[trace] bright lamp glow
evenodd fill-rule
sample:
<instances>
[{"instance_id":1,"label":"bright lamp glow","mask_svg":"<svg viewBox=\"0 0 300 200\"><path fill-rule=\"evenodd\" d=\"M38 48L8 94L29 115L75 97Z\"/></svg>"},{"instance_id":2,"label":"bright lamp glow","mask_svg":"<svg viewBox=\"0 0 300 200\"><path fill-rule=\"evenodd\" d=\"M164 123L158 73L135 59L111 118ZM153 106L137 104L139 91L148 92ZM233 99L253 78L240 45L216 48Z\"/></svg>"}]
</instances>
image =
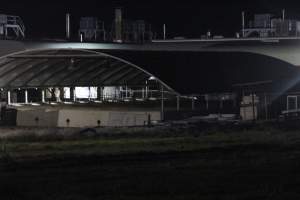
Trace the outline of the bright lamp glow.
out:
<instances>
[{"instance_id":1,"label":"bright lamp glow","mask_svg":"<svg viewBox=\"0 0 300 200\"><path fill-rule=\"evenodd\" d=\"M76 98L84 99L93 98L91 99L96 99L97 97L97 87L76 87L75 90Z\"/></svg>"},{"instance_id":2,"label":"bright lamp glow","mask_svg":"<svg viewBox=\"0 0 300 200\"><path fill-rule=\"evenodd\" d=\"M156 80L156 78L152 76L148 79L151 80Z\"/></svg>"}]
</instances>

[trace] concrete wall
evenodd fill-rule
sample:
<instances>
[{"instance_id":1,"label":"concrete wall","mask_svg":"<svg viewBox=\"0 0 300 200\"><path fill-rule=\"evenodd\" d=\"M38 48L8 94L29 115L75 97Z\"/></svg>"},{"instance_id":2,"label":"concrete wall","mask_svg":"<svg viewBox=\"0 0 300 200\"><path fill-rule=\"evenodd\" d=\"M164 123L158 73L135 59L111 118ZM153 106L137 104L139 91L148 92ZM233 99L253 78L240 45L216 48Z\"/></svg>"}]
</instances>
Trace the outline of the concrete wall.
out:
<instances>
[{"instance_id":1,"label":"concrete wall","mask_svg":"<svg viewBox=\"0 0 300 200\"><path fill-rule=\"evenodd\" d=\"M83 110L85 109L80 110L76 109L77 110L71 109L63 109L59 110L59 111L57 127L94 127L98 126L98 120L100 121L100 125L102 126L106 126L108 124L108 120L109 112L96 110L95 111L91 110ZM69 124L67 121L69 118Z\"/></svg>"},{"instance_id":2,"label":"concrete wall","mask_svg":"<svg viewBox=\"0 0 300 200\"><path fill-rule=\"evenodd\" d=\"M124 126L142 126L146 124L148 120L148 115L151 115L151 120L160 121L160 112L142 112L144 111L134 112L129 111L121 112L114 111L86 110L77 110L63 109L59 111L58 120L58 127L94 127L99 126L99 121L101 126L121 127Z\"/></svg>"},{"instance_id":3,"label":"concrete wall","mask_svg":"<svg viewBox=\"0 0 300 200\"><path fill-rule=\"evenodd\" d=\"M240 115L244 121L255 120L257 119L258 115L257 107L255 105L254 110L254 114L253 111L253 106L244 106L240 108Z\"/></svg>"},{"instance_id":4,"label":"concrete wall","mask_svg":"<svg viewBox=\"0 0 300 200\"><path fill-rule=\"evenodd\" d=\"M51 127L55 127L57 126L58 110L52 109L35 109L30 108L26 109L18 109L17 112L17 117L16 122L17 120L17 126L32 126Z\"/></svg>"},{"instance_id":5,"label":"concrete wall","mask_svg":"<svg viewBox=\"0 0 300 200\"><path fill-rule=\"evenodd\" d=\"M158 111L146 112L148 111L125 111L121 112L117 111L103 110L82 109L78 108L74 109L65 108L57 109L48 109L22 108L17 110L17 126L29 126L52 127L87 127L108 126L112 127L133 126L142 126L147 124L149 114L151 121L160 121L160 112Z\"/></svg>"},{"instance_id":6,"label":"concrete wall","mask_svg":"<svg viewBox=\"0 0 300 200\"><path fill-rule=\"evenodd\" d=\"M160 112L119 112L113 111L115 112L109 112L109 118L107 126L141 126L147 124L148 120L148 116L150 115L151 120L154 121L160 121Z\"/></svg>"}]
</instances>

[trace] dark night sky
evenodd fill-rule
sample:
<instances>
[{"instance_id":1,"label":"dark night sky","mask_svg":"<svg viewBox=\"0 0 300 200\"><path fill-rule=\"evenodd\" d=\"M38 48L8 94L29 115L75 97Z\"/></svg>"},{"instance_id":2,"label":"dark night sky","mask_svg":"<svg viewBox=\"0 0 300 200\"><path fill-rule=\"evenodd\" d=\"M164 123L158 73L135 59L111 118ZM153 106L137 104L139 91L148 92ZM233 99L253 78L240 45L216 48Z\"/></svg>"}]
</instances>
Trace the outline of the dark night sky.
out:
<instances>
[{"instance_id":1,"label":"dark night sky","mask_svg":"<svg viewBox=\"0 0 300 200\"><path fill-rule=\"evenodd\" d=\"M199 37L209 29L216 35L232 36L240 29L241 19L241 11L246 10L248 19L254 13L271 13L280 16L282 8L286 8L287 18L296 18L300 19L300 2L287 0L254 0L250 1L246 0L231 0L197 1L179 0L175 1L161 0L144 1L122 0L116 1L101 0L96 1L78 1L70 3L66 1L40 1L32 2L28 1L20 3L1 2L0 13L18 15L22 17L27 28L27 36L30 38L63 38L65 27L65 13L70 12L72 16L72 31L74 36L77 32L78 25L80 16L96 16L103 20L110 26L112 23L115 6L123 6L125 18L132 19L143 19L152 24L154 28L157 32L161 33L163 23L167 23L167 32L169 37L181 36L192 37Z\"/></svg>"}]
</instances>

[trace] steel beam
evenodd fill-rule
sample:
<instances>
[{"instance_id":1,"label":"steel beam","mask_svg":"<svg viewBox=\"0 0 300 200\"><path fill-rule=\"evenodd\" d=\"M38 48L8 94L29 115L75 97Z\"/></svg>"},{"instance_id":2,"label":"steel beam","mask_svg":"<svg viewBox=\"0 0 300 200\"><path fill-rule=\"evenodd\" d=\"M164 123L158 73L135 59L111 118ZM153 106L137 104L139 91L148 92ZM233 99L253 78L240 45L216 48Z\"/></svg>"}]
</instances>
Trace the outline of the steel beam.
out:
<instances>
[{"instance_id":1,"label":"steel beam","mask_svg":"<svg viewBox=\"0 0 300 200\"><path fill-rule=\"evenodd\" d=\"M53 67L57 65L65 62L65 60L59 60L57 61L50 65L51 64L43 66L40 71L35 73L29 78L25 81L24 82L24 87L30 86L30 84L29 83L38 78L43 74L47 73L48 71L53 70ZM41 86L43 85L38 85Z\"/></svg>"}]
</instances>

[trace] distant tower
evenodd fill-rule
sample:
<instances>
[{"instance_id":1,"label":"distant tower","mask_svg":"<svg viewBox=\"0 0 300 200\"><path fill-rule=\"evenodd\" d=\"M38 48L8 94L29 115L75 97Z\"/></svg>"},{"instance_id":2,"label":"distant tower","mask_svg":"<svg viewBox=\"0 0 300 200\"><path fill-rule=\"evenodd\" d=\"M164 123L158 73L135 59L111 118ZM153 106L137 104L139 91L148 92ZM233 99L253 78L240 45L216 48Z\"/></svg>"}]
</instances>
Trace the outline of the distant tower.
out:
<instances>
[{"instance_id":1,"label":"distant tower","mask_svg":"<svg viewBox=\"0 0 300 200\"><path fill-rule=\"evenodd\" d=\"M115 35L114 42L118 42L121 43L122 41L122 9L120 8L116 8L115 11Z\"/></svg>"},{"instance_id":2,"label":"distant tower","mask_svg":"<svg viewBox=\"0 0 300 200\"><path fill-rule=\"evenodd\" d=\"M68 39L69 41L70 37L70 15L68 12L66 15L66 39Z\"/></svg>"}]
</instances>

